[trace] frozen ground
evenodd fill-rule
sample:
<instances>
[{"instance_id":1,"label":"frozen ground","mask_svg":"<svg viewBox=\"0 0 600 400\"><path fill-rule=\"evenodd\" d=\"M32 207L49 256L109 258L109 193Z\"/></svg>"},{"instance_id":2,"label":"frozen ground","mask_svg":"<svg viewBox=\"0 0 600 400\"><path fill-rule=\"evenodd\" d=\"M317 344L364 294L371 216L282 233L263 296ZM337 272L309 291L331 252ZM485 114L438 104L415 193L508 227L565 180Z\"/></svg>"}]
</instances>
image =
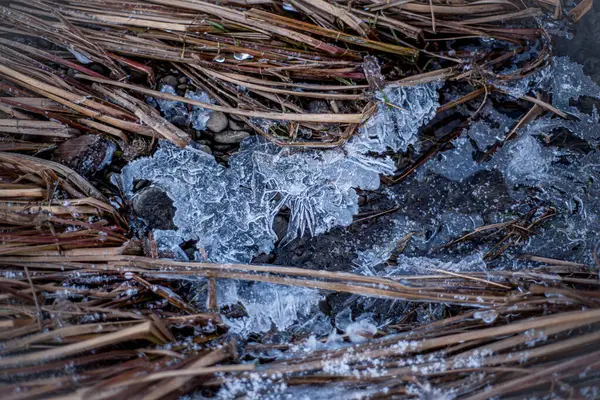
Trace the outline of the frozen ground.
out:
<instances>
[{"instance_id":1,"label":"frozen ground","mask_svg":"<svg viewBox=\"0 0 600 400\"><path fill-rule=\"evenodd\" d=\"M555 57L550 67L518 82L501 83L508 95L494 95L449 145L400 183L387 180L426 144L427 132L444 131L442 116L432 119L441 99L455 96L443 81L412 87L387 86L378 97L381 103L374 116L343 149L313 150L280 149L255 137L246 139L224 168L212 156L192 147L182 150L163 142L154 156L130 163L122 172L121 185L128 197L135 198L136 181L146 179L173 199L175 229L154 230L162 254L203 261L268 263L334 271L350 271L366 275L394 275L427 273L432 267L456 271L485 271L491 269L509 269L526 264L518 256L530 254L592 264L600 225L600 131L596 106L600 101L600 87L586 73L599 78L591 63L577 64L579 54L559 41L559 50L568 49L574 54ZM218 298L231 330L247 337L252 333L281 332L280 340L295 331L330 333L373 329L405 311L410 304L360 299L347 295L324 295L311 289L294 289L259 283L220 282ZM552 105L570 116L566 120L546 111L520 129L509 140L502 142L532 105L514 97L543 91ZM178 110L176 104L158 104L166 116L202 126L208 117L204 110ZM415 318L424 321L441 317L444 307L418 306ZM462 106L465 115L473 114L479 103ZM455 241L476 228L484 231L465 240ZM588 27L582 30L596 38L595 21Z\"/></svg>"}]
</instances>

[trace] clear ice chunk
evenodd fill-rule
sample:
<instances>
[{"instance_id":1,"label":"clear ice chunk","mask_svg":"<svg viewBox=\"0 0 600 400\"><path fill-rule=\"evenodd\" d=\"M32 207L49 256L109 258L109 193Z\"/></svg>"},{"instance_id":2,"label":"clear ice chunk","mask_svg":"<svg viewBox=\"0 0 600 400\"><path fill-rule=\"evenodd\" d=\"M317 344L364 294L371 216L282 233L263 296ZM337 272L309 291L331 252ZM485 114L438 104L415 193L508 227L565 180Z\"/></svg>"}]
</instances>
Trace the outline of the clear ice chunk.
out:
<instances>
[{"instance_id":1,"label":"clear ice chunk","mask_svg":"<svg viewBox=\"0 0 600 400\"><path fill-rule=\"evenodd\" d=\"M442 80L412 86L388 85L376 95L380 103L375 113L359 130L358 134L348 144L363 153L369 152L384 153L388 148L394 151L406 151L409 145L417 144L419 128L428 122L434 117L439 106L438 99L438 90L442 85Z\"/></svg>"},{"instance_id":2,"label":"clear ice chunk","mask_svg":"<svg viewBox=\"0 0 600 400\"><path fill-rule=\"evenodd\" d=\"M128 196L133 196L133 180L146 179L161 189L174 201L175 213L174 222L178 229L170 231L155 230L155 237L161 249L176 252L181 243L191 240L196 241L196 248L204 251L212 262L249 262L257 253L270 253L277 238L272 229L274 216L284 207L290 210L291 216L285 241L306 234L317 235L337 226L348 226L358 210L358 198L354 188L374 190L379 187L379 173L393 173L393 164L389 159L379 160L357 153L335 149L324 151L303 151L281 148L256 137L252 137L243 142L239 152L230 157L230 169L217 164L214 157L192 147L182 149L163 141L153 157L136 160L125 167L121 176L122 186Z\"/></svg>"},{"instance_id":3,"label":"clear ice chunk","mask_svg":"<svg viewBox=\"0 0 600 400\"><path fill-rule=\"evenodd\" d=\"M315 313L318 303L322 299L322 295L316 290L300 287L293 287L262 283L249 284L232 280L220 281L217 290L217 297L219 306L241 304L248 315L237 319L224 317L224 321L232 331L245 336L251 333L263 333L269 331L274 327L281 332L289 328L295 323Z\"/></svg>"},{"instance_id":4,"label":"clear ice chunk","mask_svg":"<svg viewBox=\"0 0 600 400\"><path fill-rule=\"evenodd\" d=\"M174 124L181 126L187 126L191 125L195 130L205 130L211 111L198 106L192 106L190 112L186 104L182 102L163 99L155 99L164 118ZM186 98L199 101L206 103L211 103L209 96L204 92L188 90L185 94ZM176 89L169 85L163 85L159 91L173 95L177 95Z\"/></svg>"}]
</instances>

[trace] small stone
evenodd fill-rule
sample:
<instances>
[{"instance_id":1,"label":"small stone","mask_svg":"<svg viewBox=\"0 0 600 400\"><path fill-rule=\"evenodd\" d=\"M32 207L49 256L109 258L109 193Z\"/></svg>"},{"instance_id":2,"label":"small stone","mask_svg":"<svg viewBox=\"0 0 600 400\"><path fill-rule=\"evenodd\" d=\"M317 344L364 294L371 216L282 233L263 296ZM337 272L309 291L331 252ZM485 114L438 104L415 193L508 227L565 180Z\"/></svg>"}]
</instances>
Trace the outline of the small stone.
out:
<instances>
[{"instance_id":1,"label":"small stone","mask_svg":"<svg viewBox=\"0 0 600 400\"><path fill-rule=\"evenodd\" d=\"M238 144L244 139L250 136L249 132L243 131L234 131L228 130L214 135L214 141L222 144Z\"/></svg>"},{"instance_id":2,"label":"small stone","mask_svg":"<svg viewBox=\"0 0 600 400\"><path fill-rule=\"evenodd\" d=\"M222 153L223 153L227 152L231 150L231 145L223 145L215 144L217 145L212 145L211 148Z\"/></svg>"},{"instance_id":3,"label":"small stone","mask_svg":"<svg viewBox=\"0 0 600 400\"><path fill-rule=\"evenodd\" d=\"M229 129L236 131L241 131L245 129L244 124L233 120L229 120Z\"/></svg>"},{"instance_id":4,"label":"small stone","mask_svg":"<svg viewBox=\"0 0 600 400\"><path fill-rule=\"evenodd\" d=\"M202 145L210 146L211 142L210 141L205 139L201 139L196 142L197 144Z\"/></svg>"},{"instance_id":5,"label":"small stone","mask_svg":"<svg viewBox=\"0 0 600 400\"><path fill-rule=\"evenodd\" d=\"M188 90L189 86L186 84L181 84L177 85L177 87L178 92L179 91L183 91L184 92Z\"/></svg>"},{"instance_id":6,"label":"small stone","mask_svg":"<svg viewBox=\"0 0 600 400\"><path fill-rule=\"evenodd\" d=\"M217 133L221 132L228 127L228 120L225 114L217 111L210 112L209 118L207 122L207 128L211 131Z\"/></svg>"},{"instance_id":7,"label":"small stone","mask_svg":"<svg viewBox=\"0 0 600 400\"><path fill-rule=\"evenodd\" d=\"M133 210L136 215L147 223L150 229L157 229L172 230L177 228L174 224L173 219L175 212L172 201L165 192L154 186L145 187L135 194L132 203Z\"/></svg>"},{"instance_id":8,"label":"small stone","mask_svg":"<svg viewBox=\"0 0 600 400\"><path fill-rule=\"evenodd\" d=\"M91 176L112 163L112 158L116 148L115 144L99 135L85 134L78 137L70 139L59 145L53 155L53 160L63 164L73 169L80 174L86 176Z\"/></svg>"},{"instance_id":9,"label":"small stone","mask_svg":"<svg viewBox=\"0 0 600 400\"><path fill-rule=\"evenodd\" d=\"M188 82L188 78L184 76L183 76L179 78L178 81L179 84L187 84Z\"/></svg>"},{"instance_id":10,"label":"small stone","mask_svg":"<svg viewBox=\"0 0 600 400\"><path fill-rule=\"evenodd\" d=\"M210 147L206 145L202 145L200 144L196 147L200 150L208 154L212 154L212 151Z\"/></svg>"},{"instance_id":11,"label":"small stone","mask_svg":"<svg viewBox=\"0 0 600 400\"><path fill-rule=\"evenodd\" d=\"M289 223L287 218L281 215L276 215L273 222L273 230L277 236L277 237L279 241L283 239L287 233Z\"/></svg>"},{"instance_id":12,"label":"small stone","mask_svg":"<svg viewBox=\"0 0 600 400\"><path fill-rule=\"evenodd\" d=\"M176 87L178 85L178 81L176 77L171 75L169 75L162 78L161 81L164 85L168 85L172 87Z\"/></svg>"},{"instance_id":13,"label":"small stone","mask_svg":"<svg viewBox=\"0 0 600 400\"><path fill-rule=\"evenodd\" d=\"M220 158L223 163L228 163L229 159L230 159L230 155L226 154L221 157Z\"/></svg>"}]
</instances>

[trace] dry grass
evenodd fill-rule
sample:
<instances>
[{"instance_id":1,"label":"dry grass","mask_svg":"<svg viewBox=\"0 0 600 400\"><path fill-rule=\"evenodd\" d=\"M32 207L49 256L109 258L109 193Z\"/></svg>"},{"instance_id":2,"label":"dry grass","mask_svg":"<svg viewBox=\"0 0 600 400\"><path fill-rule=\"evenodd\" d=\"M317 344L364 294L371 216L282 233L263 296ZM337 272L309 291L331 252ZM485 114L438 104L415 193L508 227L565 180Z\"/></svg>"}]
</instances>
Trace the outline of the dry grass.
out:
<instances>
[{"instance_id":1,"label":"dry grass","mask_svg":"<svg viewBox=\"0 0 600 400\"><path fill-rule=\"evenodd\" d=\"M190 137L173 125L152 123L156 119L138 104L115 98L114 85L138 93L176 100L237 115L262 135L281 145L331 147L345 142L372 112L380 82L406 84L441 79L464 81L478 94L486 79L511 80L531 73L547 63L549 51L547 34L534 22L544 11L555 12L561 3L547 2L467 2L455 5L436 1L389 2L296 0L289 3L298 12L286 12L281 1L250 1L219 5L201 0L104 1L37 0L28 2L15 1L0 7L0 36L0 75L6 88L20 92L19 97L49 99L53 102L42 106L31 101L0 100L3 109L26 118L24 111L42 115L52 106L63 120L57 119L65 126L115 136L126 142L130 135L139 134L168 139L184 147ZM123 81L133 73L144 76L151 86L156 83L156 61L170 63L200 89L206 91L217 104L207 104L159 93L142 86ZM512 48L483 49L477 54L437 45L452 40L458 45L475 42L481 38L511 44ZM536 47L541 49L536 59L507 75L498 75L498 67L510 64L512 57ZM75 51L82 57L104 66L111 76L104 76L73 60L73 56L65 50ZM23 43L19 38L42 37L56 47L50 50ZM366 55L376 56L381 63L382 73L365 65ZM328 112L310 113L310 105L313 100L324 101ZM295 135L298 127L312 132L311 139L300 139ZM588 10L586 1L573 11L575 20ZM290 121L290 126L266 127L267 121ZM505 24L518 20L530 28L507 28ZM65 74L68 68L77 73L74 77Z\"/></svg>"}]
</instances>

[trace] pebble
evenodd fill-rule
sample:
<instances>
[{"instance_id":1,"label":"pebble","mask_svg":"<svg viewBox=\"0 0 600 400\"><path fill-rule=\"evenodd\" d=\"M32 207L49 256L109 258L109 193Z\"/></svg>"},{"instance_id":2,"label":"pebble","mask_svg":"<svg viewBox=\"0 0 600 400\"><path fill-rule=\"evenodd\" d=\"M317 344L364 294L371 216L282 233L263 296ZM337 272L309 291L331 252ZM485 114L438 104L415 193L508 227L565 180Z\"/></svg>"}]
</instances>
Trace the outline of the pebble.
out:
<instances>
[{"instance_id":1,"label":"pebble","mask_svg":"<svg viewBox=\"0 0 600 400\"><path fill-rule=\"evenodd\" d=\"M231 146L229 145L212 145L211 148L222 153L226 152L231 150Z\"/></svg>"},{"instance_id":2,"label":"pebble","mask_svg":"<svg viewBox=\"0 0 600 400\"><path fill-rule=\"evenodd\" d=\"M146 221L151 229L163 229L167 230L176 228L173 221L175 211L173 206L173 202L164 191L152 186L147 186L135 194L132 203L133 210L136 215Z\"/></svg>"},{"instance_id":3,"label":"pebble","mask_svg":"<svg viewBox=\"0 0 600 400\"><path fill-rule=\"evenodd\" d=\"M196 147L200 150L208 154L212 154L212 151L210 147L206 145L202 145L200 144Z\"/></svg>"},{"instance_id":4,"label":"pebble","mask_svg":"<svg viewBox=\"0 0 600 400\"><path fill-rule=\"evenodd\" d=\"M178 81L176 77L171 75L167 75L169 76L164 76L161 80L161 81L164 85L168 85L174 87L175 87L178 85Z\"/></svg>"},{"instance_id":5,"label":"pebble","mask_svg":"<svg viewBox=\"0 0 600 400\"><path fill-rule=\"evenodd\" d=\"M61 163L73 169L80 174L86 176L91 176L105 167L111 164L112 158L116 148L115 144L99 135L85 134L75 138L69 139L58 146L53 155L53 160Z\"/></svg>"},{"instance_id":6,"label":"pebble","mask_svg":"<svg viewBox=\"0 0 600 400\"><path fill-rule=\"evenodd\" d=\"M211 132L219 133L226 129L228 125L228 120L225 114L217 111L210 112L209 118L207 122L207 126L208 130L213 131Z\"/></svg>"},{"instance_id":7,"label":"pebble","mask_svg":"<svg viewBox=\"0 0 600 400\"><path fill-rule=\"evenodd\" d=\"M250 136L250 133L243 131L236 131L228 130L214 135L214 141L222 144L238 144L244 139Z\"/></svg>"},{"instance_id":8,"label":"pebble","mask_svg":"<svg viewBox=\"0 0 600 400\"><path fill-rule=\"evenodd\" d=\"M273 222L273 230L277 236L277 237L279 241L283 239L287 233L289 223L287 218L281 215L276 215Z\"/></svg>"},{"instance_id":9,"label":"pebble","mask_svg":"<svg viewBox=\"0 0 600 400\"><path fill-rule=\"evenodd\" d=\"M244 130L242 123L239 123L233 120L229 120L229 129L232 130L236 131L240 131Z\"/></svg>"}]
</instances>

